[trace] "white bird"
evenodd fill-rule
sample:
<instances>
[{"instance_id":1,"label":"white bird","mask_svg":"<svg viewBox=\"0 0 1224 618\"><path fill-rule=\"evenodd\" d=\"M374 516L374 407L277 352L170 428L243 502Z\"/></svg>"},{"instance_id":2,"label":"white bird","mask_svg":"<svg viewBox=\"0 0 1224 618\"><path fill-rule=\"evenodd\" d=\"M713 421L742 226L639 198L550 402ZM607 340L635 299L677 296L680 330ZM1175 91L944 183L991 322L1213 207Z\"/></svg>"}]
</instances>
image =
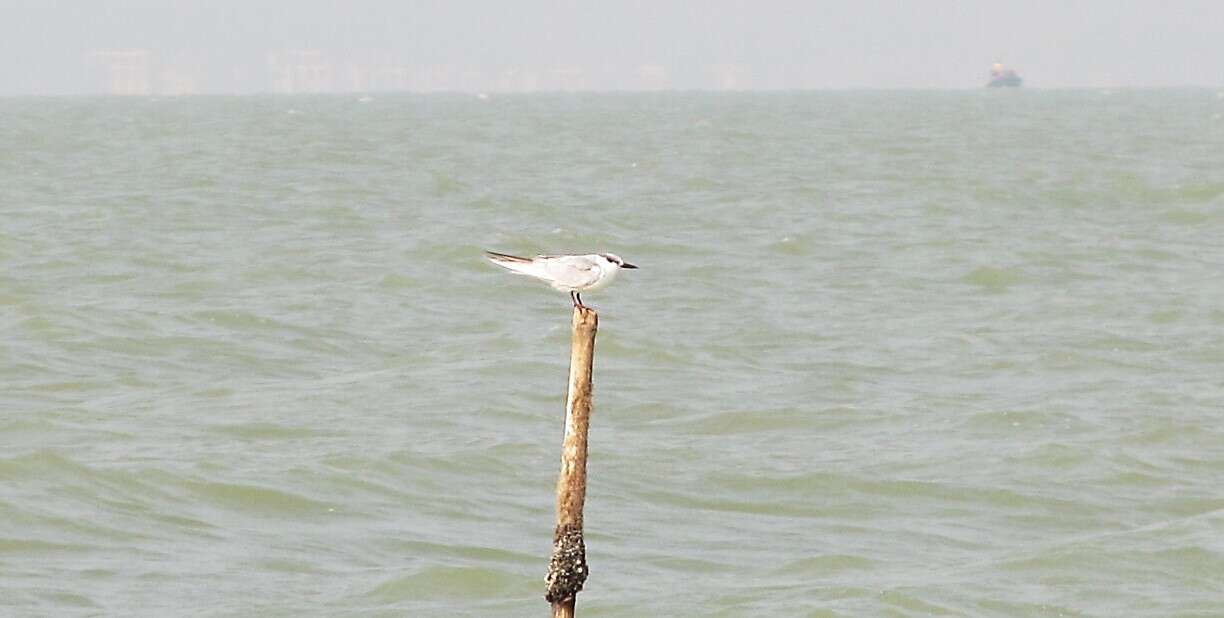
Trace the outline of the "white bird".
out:
<instances>
[{"instance_id":1,"label":"white bird","mask_svg":"<svg viewBox=\"0 0 1224 618\"><path fill-rule=\"evenodd\" d=\"M625 261L615 254L607 253L584 255L540 255L533 258L527 258L487 251L486 257L493 263L509 270L514 273L533 277L549 283L556 290L569 292L575 307L584 307L579 293L602 289L611 283L621 269L635 269L639 267Z\"/></svg>"}]
</instances>

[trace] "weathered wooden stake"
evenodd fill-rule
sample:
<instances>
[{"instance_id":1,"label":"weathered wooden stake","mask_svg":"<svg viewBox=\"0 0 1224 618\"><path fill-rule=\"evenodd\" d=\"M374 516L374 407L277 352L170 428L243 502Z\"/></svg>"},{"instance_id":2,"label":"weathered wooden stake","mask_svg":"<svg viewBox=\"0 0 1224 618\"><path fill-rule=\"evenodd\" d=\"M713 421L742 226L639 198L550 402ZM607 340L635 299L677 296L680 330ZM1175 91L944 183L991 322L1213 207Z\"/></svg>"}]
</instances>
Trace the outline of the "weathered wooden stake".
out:
<instances>
[{"instance_id":1,"label":"weathered wooden stake","mask_svg":"<svg viewBox=\"0 0 1224 618\"><path fill-rule=\"evenodd\" d=\"M593 353L599 315L592 309L576 306L573 313L570 369L560 473L557 486L557 516L553 550L549 565L546 598L551 604L553 618L573 618L576 594L581 590L588 573L583 536L583 509L586 487L587 438L591 405Z\"/></svg>"}]
</instances>

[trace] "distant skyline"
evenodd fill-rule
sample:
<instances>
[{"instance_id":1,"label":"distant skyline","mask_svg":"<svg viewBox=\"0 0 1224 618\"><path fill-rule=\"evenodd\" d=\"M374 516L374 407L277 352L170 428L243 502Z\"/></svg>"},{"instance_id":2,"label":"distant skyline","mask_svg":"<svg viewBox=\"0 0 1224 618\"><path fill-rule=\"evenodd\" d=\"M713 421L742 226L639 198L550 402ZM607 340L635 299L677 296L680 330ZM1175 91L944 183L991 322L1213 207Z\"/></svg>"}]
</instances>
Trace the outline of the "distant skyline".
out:
<instances>
[{"instance_id":1,"label":"distant skyline","mask_svg":"<svg viewBox=\"0 0 1224 618\"><path fill-rule=\"evenodd\" d=\"M990 65L997 61L1016 69L1031 87L1224 87L1224 2L1105 0L1008 2L900 1L835 2L645 1L396 2L367 0L348 3L274 0L250 2L189 0L72 2L0 0L0 95L47 94L102 94L168 95L202 93L436 91L519 92L565 90L912 88L977 88L986 82Z\"/></svg>"}]
</instances>

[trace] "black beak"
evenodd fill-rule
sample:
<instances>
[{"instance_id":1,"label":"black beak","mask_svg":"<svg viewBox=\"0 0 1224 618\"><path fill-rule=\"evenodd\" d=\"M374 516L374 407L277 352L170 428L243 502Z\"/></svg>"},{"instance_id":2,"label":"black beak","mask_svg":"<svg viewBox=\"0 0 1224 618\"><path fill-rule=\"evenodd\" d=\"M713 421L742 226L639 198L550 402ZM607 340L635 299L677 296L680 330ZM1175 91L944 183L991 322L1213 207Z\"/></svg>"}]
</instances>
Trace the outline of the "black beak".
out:
<instances>
[{"instance_id":1,"label":"black beak","mask_svg":"<svg viewBox=\"0 0 1224 618\"><path fill-rule=\"evenodd\" d=\"M639 267L638 266L625 262L621 264L621 268L628 269L636 269Z\"/></svg>"}]
</instances>

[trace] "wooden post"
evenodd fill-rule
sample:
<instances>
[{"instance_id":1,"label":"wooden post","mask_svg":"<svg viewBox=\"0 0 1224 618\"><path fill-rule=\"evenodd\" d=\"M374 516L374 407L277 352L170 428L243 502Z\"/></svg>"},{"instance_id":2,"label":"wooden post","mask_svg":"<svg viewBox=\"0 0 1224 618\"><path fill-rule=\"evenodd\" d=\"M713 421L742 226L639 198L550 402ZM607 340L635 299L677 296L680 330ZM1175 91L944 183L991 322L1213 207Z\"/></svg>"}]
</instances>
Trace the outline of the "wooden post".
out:
<instances>
[{"instance_id":1,"label":"wooden post","mask_svg":"<svg viewBox=\"0 0 1224 618\"><path fill-rule=\"evenodd\" d=\"M576 306L573 313L570 369L560 473L557 486L556 527L554 533L554 543L547 579L547 591L545 597L551 604L553 618L570 618L574 616L575 598L588 575L583 536L583 509L586 487L587 438L591 405L593 353L599 315L592 309Z\"/></svg>"}]
</instances>

